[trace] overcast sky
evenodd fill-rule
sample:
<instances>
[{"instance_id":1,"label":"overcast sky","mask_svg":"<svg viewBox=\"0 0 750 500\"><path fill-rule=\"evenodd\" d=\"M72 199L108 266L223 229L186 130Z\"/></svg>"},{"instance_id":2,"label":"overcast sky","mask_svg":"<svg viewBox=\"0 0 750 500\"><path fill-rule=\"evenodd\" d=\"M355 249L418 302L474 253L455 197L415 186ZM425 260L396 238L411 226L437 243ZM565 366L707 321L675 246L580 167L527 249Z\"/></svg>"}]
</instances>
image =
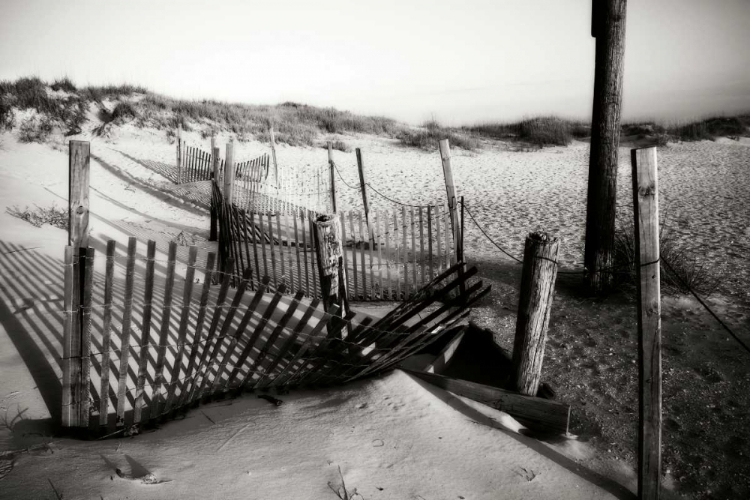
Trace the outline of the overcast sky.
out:
<instances>
[{"instance_id":1,"label":"overcast sky","mask_svg":"<svg viewBox=\"0 0 750 500\"><path fill-rule=\"evenodd\" d=\"M590 35L590 0L388 0L136 1L0 0L0 80L33 75L49 80L66 75L78 84L132 82L173 97L208 98L250 103L276 103L288 100L394 117L414 124L434 116L448 125L510 119L541 114L555 114L573 118L589 118L591 111L595 41ZM673 120L750 110L750 0L628 0L623 117Z\"/></svg>"}]
</instances>

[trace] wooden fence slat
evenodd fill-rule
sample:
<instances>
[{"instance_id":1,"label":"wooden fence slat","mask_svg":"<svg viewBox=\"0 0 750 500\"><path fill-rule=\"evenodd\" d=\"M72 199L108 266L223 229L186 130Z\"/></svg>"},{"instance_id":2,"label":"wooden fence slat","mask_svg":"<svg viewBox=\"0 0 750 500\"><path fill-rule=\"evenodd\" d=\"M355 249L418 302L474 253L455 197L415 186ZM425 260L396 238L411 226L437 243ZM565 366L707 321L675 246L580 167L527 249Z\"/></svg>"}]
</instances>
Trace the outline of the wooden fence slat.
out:
<instances>
[{"instance_id":1,"label":"wooden fence slat","mask_svg":"<svg viewBox=\"0 0 750 500\"><path fill-rule=\"evenodd\" d=\"M199 392L205 395L209 395L215 391L221 384L221 380L226 369L226 365L233 355L237 344L243 333L252 315L253 311L262 298L267 282L263 282L255 293L250 305L243 316L233 335L229 335L229 330L242 298L251 280L252 274L251 269L247 268L243 273L242 281L235 294L234 299L222 326L218 340L208 363L213 365L213 361L220 352L220 347L226 343L226 347L220 361L213 380L208 382L209 375L211 371L210 368L207 375L203 380Z\"/></svg>"},{"instance_id":2,"label":"wooden fence slat","mask_svg":"<svg viewBox=\"0 0 750 500\"><path fill-rule=\"evenodd\" d=\"M413 266L412 268L413 274L412 274L415 293L419 287L418 272L418 257L416 245L416 220L414 207L410 207L410 212L411 238L411 246L413 262Z\"/></svg>"},{"instance_id":3,"label":"wooden fence slat","mask_svg":"<svg viewBox=\"0 0 750 500\"><path fill-rule=\"evenodd\" d=\"M240 223L240 219L241 215L240 210L234 203L230 204L232 233L234 246L235 255L233 256L235 260L235 276L238 277L242 275L246 267L250 267L245 265L242 249L242 243Z\"/></svg>"},{"instance_id":4,"label":"wooden fence slat","mask_svg":"<svg viewBox=\"0 0 750 500\"><path fill-rule=\"evenodd\" d=\"M451 242L452 240L451 235L451 231L448 230L448 211L444 209L443 214L443 220L445 251L445 267L446 269L450 267L452 260L451 255L452 249Z\"/></svg>"},{"instance_id":5,"label":"wooden fence slat","mask_svg":"<svg viewBox=\"0 0 750 500\"><path fill-rule=\"evenodd\" d=\"M188 264L186 272L183 294L181 315L179 327L175 360L171 370L167 401L166 400L165 412L170 411L174 404L174 400L180 377L180 372L182 365L182 360L185 354L185 345L190 314L190 309L192 297L198 248L194 246L189 247Z\"/></svg>"},{"instance_id":6,"label":"wooden fence slat","mask_svg":"<svg viewBox=\"0 0 750 500\"><path fill-rule=\"evenodd\" d=\"M391 274L391 263L393 259L390 248L390 235L391 233L389 212L385 210L384 217L385 243L386 249L385 253L386 257L386 292L383 297L387 300L393 300L393 292Z\"/></svg>"},{"instance_id":7,"label":"wooden fence slat","mask_svg":"<svg viewBox=\"0 0 750 500\"><path fill-rule=\"evenodd\" d=\"M288 277L286 273L286 261L284 253L284 238L282 235L280 218L281 220L281 215L278 210L276 213L276 222L278 243L280 258L280 264L281 280L282 284L286 284L286 281L288 281ZM289 285L290 291L291 293L291 285Z\"/></svg>"},{"instance_id":8,"label":"wooden fence slat","mask_svg":"<svg viewBox=\"0 0 750 500\"><path fill-rule=\"evenodd\" d=\"M382 249L380 219L380 210L376 210L375 215L375 224L377 239L376 241L378 257L378 264L377 271L378 275L379 291L379 296L380 300L385 300L384 291L383 281L382 262Z\"/></svg>"},{"instance_id":9,"label":"wooden fence slat","mask_svg":"<svg viewBox=\"0 0 750 500\"><path fill-rule=\"evenodd\" d=\"M327 328L328 334L324 340L319 343L315 349L310 355L307 362L303 363L298 370L295 376L290 379L288 383L295 385L310 384L317 380L319 374L324 371L326 363L330 362L334 363L329 369L335 368L335 359L337 351L335 348L331 348L331 345L342 344L340 331L348 324L349 324L357 314L351 310L344 317L342 322L340 317L328 317L324 315L322 320L328 325Z\"/></svg>"},{"instance_id":10,"label":"wooden fence slat","mask_svg":"<svg viewBox=\"0 0 750 500\"><path fill-rule=\"evenodd\" d=\"M91 311L93 284L93 271L94 249L90 247L86 249L83 291L83 296L81 320L81 385L80 426L88 426L90 413L90 376L91 354Z\"/></svg>"},{"instance_id":11,"label":"wooden fence slat","mask_svg":"<svg viewBox=\"0 0 750 500\"><path fill-rule=\"evenodd\" d=\"M303 249L303 253L305 270L305 282L306 292L308 297L314 297L314 289L312 295L310 292L310 285L309 272L307 238L306 233L308 228L308 224L305 220L305 213L302 209L300 212L301 227L302 229Z\"/></svg>"},{"instance_id":12,"label":"wooden fence slat","mask_svg":"<svg viewBox=\"0 0 750 500\"><path fill-rule=\"evenodd\" d=\"M438 273L442 272L443 266L441 255L441 227L440 223L441 213L437 209L435 215L436 237L436 245L437 257L436 255L437 269ZM436 207L436 209L440 207Z\"/></svg>"},{"instance_id":13,"label":"wooden fence slat","mask_svg":"<svg viewBox=\"0 0 750 500\"><path fill-rule=\"evenodd\" d=\"M293 362L294 355L287 364L283 366L276 377L270 380L267 386L264 386L263 383L267 378L271 376L273 372L285 357L292 347L296 342L301 331L307 326L310 319L320 303L320 299L313 299L304 312L301 319L297 323L280 349L272 364L264 373L262 377L256 385L256 388L263 389L269 386L275 385L276 380L285 375Z\"/></svg>"},{"instance_id":14,"label":"wooden fence slat","mask_svg":"<svg viewBox=\"0 0 750 500\"><path fill-rule=\"evenodd\" d=\"M257 283L260 284L261 276L262 278L259 263L257 244L258 235L259 233L258 228L255 223L255 213L253 210L250 214L251 229L252 233L253 254L255 266L255 271L254 276ZM246 217L247 220L247 214Z\"/></svg>"},{"instance_id":15,"label":"wooden fence slat","mask_svg":"<svg viewBox=\"0 0 750 500\"><path fill-rule=\"evenodd\" d=\"M400 258L399 237L397 209L394 209L393 214L393 229L394 253L393 266L395 275L394 292L393 300L401 300L401 289L400 268Z\"/></svg>"},{"instance_id":16,"label":"wooden fence slat","mask_svg":"<svg viewBox=\"0 0 750 500\"><path fill-rule=\"evenodd\" d=\"M65 260L64 275L64 311L63 334L63 368L62 390L62 427L77 427L79 414L73 381L79 379L80 373L80 365L76 352L74 357L73 349L75 345L74 337L78 337L75 327L75 317L78 313L78 300L80 296L74 284L74 277L78 272L78 262L75 257L77 250L72 246L66 246L64 256Z\"/></svg>"},{"instance_id":17,"label":"wooden fence slat","mask_svg":"<svg viewBox=\"0 0 750 500\"><path fill-rule=\"evenodd\" d=\"M314 271L318 268L316 261L317 257L317 250L315 241L314 232L316 231L314 221L315 217L312 211L308 211L308 217L310 232L310 242L311 250L310 255L311 267L311 271L313 283L313 292L314 296L320 296L318 292L318 273Z\"/></svg>"},{"instance_id":18,"label":"wooden fence slat","mask_svg":"<svg viewBox=\"0 0 750 500\"><path fill-rule=\"evenodd\" d=\"M167 270L164 297L162 319L160 331L158 350L154 379L154 386L152 400L152 404L150 408L149 417L154 418L158 415L164 398L161 392L161 387L163 383L163 373L166 360L166 352L169 341L169 336L171 315L172 299L174 284L177 244L174 242L170 242L168 253Z\"/></svg>"},{"instance_id":19,"label":"wooden fence slat","mask_svg":"<svg viewBox=\"0 0 750 500\"><path fill-rule=\"evenodd\" d=\"M272 275L275 289L278 289L278 278L276 270L276 253L274 250L274 246L275 239L273 233L273 221L271 213L267 213L268 228L269 250L270 250L272 267Z\"/></svg>"},{"instance_id":20,"label":"wooden fence slat","mask_svg":"<svg viewBox=\"0 0 750 500\"><path fill-rule=\"evenodd\" d=\"M144 298L143 315L141 327L141 337L136 388L135 403L133 417L133 421L137 424L141 422L142 410L144 402L144 396L148 362L148 358L150 342L150 335L153 301L154 276L156 245L155 241L149 239L147 249L146 268Z\"/></svg>"},{"instance_id":21,"label":"wooden fence slat","mask_svg":"<svg viewBox=\"0 0 750 500\"><path fill-rule=\"evenodd\" d=\"M302 261L300 255L300 246L299 242L298 231L297 212L292 214L294 235L295 241L295 249L297 268L298 290L303 290L302 269Z\"/></svg>"},{"instance_id":22,"label":"wooden fence slat","mask_svg":"<svg viewBox=\"0 0 750 500\"><path fill-rule=\"evenodd\" d=\"M427 205L427 217L428 239L427 237L428 245L428 258L429 276L429 280L432 281L434 277L433 243L432 220L432 205Z\"/></svg>"},{"instance_id":23,"label":"wooden fence slat","mask_svg":"<svg viewBox=\"0 0 750 500\"><path fill-rule=\"evenodd\" d=\"M343 211L339 212L340 225L342 233L342 250L343 264L345 272L344 274L346 277L346 299L351 299L351 290L349 282L348 262L347 241L345 223L345 215ZM333 192L333 186L332 188L332 194Z\"/></svg>"},{"instance_id":24,"label":"wooden fence slat","mask_svg":"<svg viewBox=\"0 0 750 500\"><path fill-rule=\"evenodd\" d=\"M264 311L258 324L254 329L253 333L248 340L235 365L233 372L227 382L227 385L233 381L248 359L260 337L264 332L272 315L276 311L278 304L286 287L281 286L274 294ZM239 389L245 386L253 377L253 369L251 367L240 385Z\"/></svg>"},{"instance_id":25,"label":"wooden fence slat","mask_svg":"<svg viewBox=\"0 0 750 500\"><path fill-rule=\"evenodd\" d=\"M313 329L304 343L296 355L293 361L300 361L296 368L292 368L288 376L284 381L284 385L291 386L296 381L304 377L306 361L303 357L311 348L314 342L318 339L318 347L325 342L327 344L333 337L321 336L320 333L325 328L330 331L329 323L333 320L338 320L342 319L336 315L340 312L338 304L332 304L329 309L328 313L323 314L323 316ZM349 319L355 313L351 312L347 315ZM275 382L273 386L279 386ZM277 382L280 380L277 377Z\"/></svg>"},{"instance_id":26,"label":"wooden fence slat","mask_svg":"<svg viewBox=\"0 0 750 500\"><path fill-rule=\"evenodd\" d=\"M196 320L190 354L185 377L181 384L178 406L182 406L185 402L188 394L187 390L189 385L191 386L194 375L195 365L198 352L201 341L201 336L205 321L207 307L214 267L216 262L216 253L210 252L207 257L203 287L200 299L197 319Z\"/></svg>"},{"instance_id":27,"label":"wooden fence slat","mask_svg":"<svg viewBox=\"0 0 750 500\"><path fill-rule=\"evenodd\" d=\"M359 296L358 291L358 285L357 252L357 245L356 234L354 230L353 214L352 211L348 211L349 219L350 229L352 240L352 244L353 282L353 286L352 299L356 300Z\"/></svg>"},{"instance_id":28,"label":"wooden fence slat","mask_svg":"<svg viewBox=\"0 0 750 500\"><path fill-rule=\"evenodd\" d=\"M238 222L238 224L241 228L241 231L243 236L244 244L244 251L247 262L247 267L251 267L251 253L249 249L250 241L250 235L248 230L247 219L247 213L245 209L240 211L241 218ZM250 285L252 290L256 289L253 282L251 279ZM257 264L253 274L258 275Z\"/></svg>"},{"instance_id":29,"label":"wooden fence slat","mask_svg":"<svg viewBox=\"0 0 750 500\"><path fill-rule=\"evenodd\" d=\"M213 351L212 344L222 314L228 291L231 279L231 275L234 263L229 257L221 273L223 276L219 292L204 346L196 369L196 373L192 380L190 392L186 400L187 404L196 401L200 396L199 385L203 385L203 379L208 375L207 371L209 368L207 361L210 353ZM217 344L221 343L221 339L217 339Z\"/></svg>"},{"instance_id":30,"label":"wooden fence slat","mask_svg":"<svg viewBox=\"0 0 750 500\"><path fill-rule=\"evenodd\" d=\"M421 205L418 209L419 215L419 237L420 249L419 258L420 262L421 272L420 286L424 286L425 282L426 269L425 268L426 261L424 252L425 248L424 228L423 207Z\"/></svg>"},{"instance_id":31,"label":"wooden fence slat","mask_svg":"<svg viewBox=\"0 0 750 500\"><path fill-rule=\"evenodd\" d=\"M266 252L266 245L267 233L266 233L263 221L263 214L259 212L258 216L260 233L260 241L262 254L263 266L263 276L270 276L268 272L268 260Z\"/></svg>"},{"instance_id":32,"label":"wooden fence slat","mask_svg":"<svg viewBox=\"0 0 750 500\"><path fill-rule=\"evenodd\" d=\"M401 206L402 226L402 248L404 271L404 301L409 297L411 293L408 268L408 262L407 229L406 206Z\"/></svg>"},{"instance_id":33,"label":"wooden fence slat","mask_svg":"<svg viewBox=\"0 0 750 500\"><path fill-rule=\"evenodd\" d=\"M108 419L110 392L110 366L111 362L110 358L111 332L112 308L112 301L114 282L114 271L116 244L114 240L107 241L104 297L102 341L101 376L100 380L99 401L99 405L100 425L107 425Z\"/></svg>"},{"instance_id":34,"label":"wooden fence slat","mask_svg":"<svg viewBox=\"0 0 750 500\"><path fill-rule=\"evenodd\" d=\"M359 233L361 245L361 256L362 278L362 299L366 301L368 296L367 291L367 270L365 262L365 253L366 255L363 227L363 220L365 217L361 211L359 214Z\"/></svg>"},{"instance_id":35,"label":"wooden fence slat","mask_svg":"<svg viewBox=\"0 0 750 500\"><path fill-rule=\"evenodd\" d=\"M117 426L124 426L124 422L125 406L127 402L126 395L127 390L126 386L128 375L128 367L130 351L130 343L133 299L134 277L134 273L137 241L135 237L129 237L126 270L126 282L124 295L120 361L118 373L119 380L117 398Z\"/></svg>"}]
</instances>

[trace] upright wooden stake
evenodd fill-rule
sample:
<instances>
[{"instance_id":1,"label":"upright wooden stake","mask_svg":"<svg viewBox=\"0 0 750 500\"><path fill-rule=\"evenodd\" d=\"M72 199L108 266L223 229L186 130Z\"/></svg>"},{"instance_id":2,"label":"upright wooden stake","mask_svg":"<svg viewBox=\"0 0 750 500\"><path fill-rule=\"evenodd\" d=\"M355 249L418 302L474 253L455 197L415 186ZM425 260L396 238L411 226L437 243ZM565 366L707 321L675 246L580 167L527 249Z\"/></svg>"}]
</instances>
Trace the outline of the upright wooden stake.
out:
<instances>
[{"instance_id":1,"label":"upright wooden stake","mask_svg":"<svg viewBox=\"0 0 750 500\"><path fill-rule=\"evenodd\" d=\"M448 202L448 206L450 217L454 244L454 248L458 248L458 243L461 239L461 230L457 210L457 200L455 187L452 173L451 164L450 148L448 139L444 139L439 142L439 146L444 174ZM456 262L455 256L451 261L451 265Z\"/></svg>"},{"instance_id":2,"label":"upright wooden stake","mask_svg":"<svg viewBox=\"0 0 750 500\"><path fill-rule=\"evenodd\" d=\"M226 145L226 149L224 175L224 191L223 193L225 202L229 205L233 200L233 188L235 173L233 154L233 149L234 143L231 139Z\"/></svg>"},{"instance_id":3,"label":"upright wooden stake","mask_svg":"<svg viewBox=\"0 0 750 500\"><path fill-rule=\"evenodd\" d=\"M360 148L356 148L356 155L358 167L360 182L361 191L363 203L365 219L368 232L368 241L372 242L372 234L369 213L369 206L367 198L366 184L366 180L362 156Z\"/></svg>"},{"instance_id":4,"label":"upright wooden stake","mask_svg":"<svg viewBox=\"0 0 750 500\"><path fill-rule=\"evenodd\" d=\"M335 188L335 171L334 173L335 165L333 159L332 147L332 143L330 141L327 143L328 153L328 157L330 172L330 188L332 209L333 213L337 213L337 208Z\"/></svg>"},{"instance_id":5,"label":"upright wooden stake","mask_svg":"<svg viewBox=\"0 0 750 500\"><path fill-rule=\"evenodd\" d=\"M660 494L661 466L661 413L662 406L661 357L661 329L659 223L657 157L656 147L631 150L636 258L638 274L637 286L638 306L638 329L639 403L638 492L640 500L658 499Z\"/></svg>"},{"instance_id":6,"label":"upright wooden stake","mask_svg":"<svg viewBox=\"0 0 750 500\"><path fill-rule=\"evenodd\" d=\"M592 11L592 33L596 38L596 56L588 186L585 249L584 261L587 272L586 281L593 292L600 293L610 287L614 273L602 271L612 267L613 260L616 206L618 155L625 41L626 0L601 0L595 2Z\"/></svg>"},{"instance_id":7,"label":"upright wooden stake","mask_svg":"<svg viewBox=\"0 0 750 500\"><path fill-rule=\"evenodd\" d=\"M213 196L210 213L210 232L209 241L217 241L218 235L218 209L213 202ZM212 147L212 182L218 186L219 180L219 147ZM215 137L212 135L212 144L214 143Z\"/></svg>"},{"instance_id":8,"label":"upright wooden stake","mask_svg":"<svg viewBox=\"0 0 750 500\"><path fill-rule=\"evenodd\" d=\"M90 161L90 146L88 142L71 140L69 146L69 245L76 249L83 249L88 248L89 238L89 183ZM86 253L84 249L83 255Z\"/></svg>"},{"instance_id":9,"label":"upright wooden stake","mask_svg":"<svg viewBox=\"0 0 750 500\"><path fill-rule=\"evenodd\" d=\"M177 184L182 184L183 153L182 132L182 125L178 123L177 138L177 163Z\"/></svg>"},{"instance_id":10,"label":"upright wooden stake","mask_svg":"<svg viewBox=\"0 0 750 500\"><path fill-rule=\"evenodd\" d=\"M280 187L279 178L279 173L278 169L276 153L275 148L275 138L274 129L272 125L269 128L270 141L270 145L272 153L272 157L274 166L274 174L277 187Z\"/></svg>"},{"instance_id":11,"label":"upright wooden stake","mask_svg":"<svg viewBox=\"0 0 750 500\"><path fill-rule=\"evenodd\" d=\"M558 239L543 233L531 233L526 237L516 330L512 361L512 375L515 389L522 394L530 396L536 395L540 382L546 338L557 271Z\"/></svg>"},{"instance_id":12,"label":"upright wooden stake","mask_svg":"<svg viewBox=\"0 0 750 500\"><path fill-rule=\"evenodd\" d=\"M315 229L313 233L319 274L321 286L321 292L324 310L328 311L334 304L341 308L339 314L343 317L348 309L348 303L346 287L346 270L343 264L342 232L339 219L333 215L319 215L314 222ZM340 331L335 323L331 329L334 333Z\"/></svg>"}]
</instances>

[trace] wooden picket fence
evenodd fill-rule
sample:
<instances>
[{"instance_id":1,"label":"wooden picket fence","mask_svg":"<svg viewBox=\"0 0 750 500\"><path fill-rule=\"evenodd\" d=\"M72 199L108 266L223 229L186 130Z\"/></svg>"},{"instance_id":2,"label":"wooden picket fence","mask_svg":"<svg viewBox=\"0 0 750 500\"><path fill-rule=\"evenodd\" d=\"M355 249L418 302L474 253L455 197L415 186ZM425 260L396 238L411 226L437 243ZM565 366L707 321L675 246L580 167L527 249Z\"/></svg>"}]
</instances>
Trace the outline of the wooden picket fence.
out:
<instances>
[{"instance_id":1,"label":"wooden picket fence","mask_svg":"<svg viewBox=\"0 0 750 500\"><path fill-rule=\"evenodd\" d=\"M240 393L244 390L287 390L293 387L342 383L384 371L450 333L455 336L464 328L458 324L468 313L467 307L490 291L479 281L473 282L476 269L466 269L462 263L451 267L432 279L414 299L401 304L380 320L353 311L341 318L335 305L324 313L317 298L308 302L301 290L289 297L284 282L276 286L268 276L258 282L249 267L238 278L232 258L225 260L222 271L215 270L216 256L213 252L198 260L199 249L190 246L184 276L178 271L177 244L171 242L165 259L157 259L156 242L148 241L145 255L138 253L138 241L130 237L125 255L118 253L116 241L108 241L103 275L95 271L96 257L93 248L79 250L68 245L65 250L65 306L63 364L63 427L106 435L128 435L138 433L141 427L172 417L207 399ZM229 289L232 279L238 280L236 290Z\"/></svg>"},{"instance_id":2,"label":"wooden picket fence","mask_svg":"<svg viewBox=\"0 0 750 500\"><path fill-rule=\"evenodd\" d=\"M178 151L178 184L205 181L213 180L214 159L212 153L204 151L199 148L188 145L180 140L177 145ZM269 173L270 157L267 153L256 158L240 162L235 162L235 183L237 187L245 191L262 192L264 185L274 185L266 181ZM225 165L225 159L217 157L219 176L218 180L222 181Z\"/></svg>"},{"instance_id":3,"label":"wooden picket fence","mask_svg":"<svg viewBox=\"0 0 750 500\"><path fill-rule=\"evenodd\" d=\"M347 298L351 300L404 300L457 261L457 253L450 226L449 210L446 206L430 205L392 211L373 211L370 215L370 231L364 213L355 211L339 212L342 234L344 266L347 272ZM269 276L276 287L284 283L289 293L304 292L307 297L321 297L313 225L318 212L298 208L292 212L248 210L225 202L218 186L214 183L212 199L213 216L218 219L220 263L232 259L235 264L235 274L239 276L242 269L251 268L254 276ZM255 278L253 286L260 285L259 278Z\"/></svg>"}]
</instances>

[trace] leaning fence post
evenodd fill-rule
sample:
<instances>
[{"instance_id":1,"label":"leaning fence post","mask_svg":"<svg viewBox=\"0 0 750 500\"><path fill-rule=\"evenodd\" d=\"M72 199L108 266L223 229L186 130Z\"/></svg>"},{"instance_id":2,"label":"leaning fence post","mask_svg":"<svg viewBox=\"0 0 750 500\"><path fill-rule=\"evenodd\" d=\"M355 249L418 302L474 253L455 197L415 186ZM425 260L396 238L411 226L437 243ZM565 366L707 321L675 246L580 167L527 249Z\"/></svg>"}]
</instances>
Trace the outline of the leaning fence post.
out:
<instances>
[{"instance_id":1,"label":"leaning fence post","mask_svg":"<svg viewBox=\"0 0 750 500\"><path fill-rule=\"evenodd\" d=\"M332 143L329 141L327 144L328 154L328 158L330 173L330 193L331 197L332 209L333 213L337 213L337 208L335 188L335 171L334 173L335 165L333 160Z\"/></svg>"},{"instance_id":2,"label":"leaning fence post","mask_svg":"<svg viewBox=\"0 0 750 500\"><path fill-rule=\"evenodd\" d=\"M231 139L226 145L224 172L224 199L227 205L230 206L232 202L233 186L234 182L235 172L233 157L233 149L234 143Z\"/></svg>"},{"instance_id":3,"label":"leaning fence post","mask_svg":"<svg viewBox=\"0 0 750 500\"><path fill-rule=\"evenodd\" d=\"M176 160L177 166L177 184L182 184L182 177L183 159L182 155L183 151L182 136L182 124L178 124L177 135L177 139L176 143L177 145Z\"/></svg>"},{"instance_id":4,"label":"leaning fence post","mask_svg":"<svg viewBox=\"0 0 750 500\"><path fill-rule=\"evenodd\" d=\"M219 178L219 148L214 146L212 149L212 189L210 213L211 218L210 225L210 230L209 241L216 241L218 237L217 235L218 231L218 207L216 206L215 199L213 195L213 184L218 186ZM214 137L212 135L212 145L214 141Z\"/></svg>"},{"instance_id":5,"label":"leaning fence post","mask_svg":"<svg viewBox=\"0 0 750 500\"><path fill-rule=\"evenodd\" d=\"M366 186L367 186L362 155L360 148L356 148L356 155L358 167L363 204L365 217L368 233L368 239L372 241L372 232L369 214L369 206L367 196Z\"/></svg>"},{"instance_id":6,"label":"leaning fence post","mask_svg":"<svg viewBox=\"0 0 750 500\"><path fill-rule=\"evenodd\" d=\"M279 173L278 169L276 153L275 148L275 138L274 129L271 124L269 128L270 144L272 154L272 158L274 166L274 175L277 187L280 187Z\"/></svg>"},{"instance_id":7,"label":"leaning fence post","mask_svg":"<svg viewBox=\"0 0 750 500\"><path fill-rule=\"evenodd\" d=\"M640 499L658 499L660 494L661 468L661 410L662 406L661 357L661 330L659 224L657 158L657 148L631 149L636 265L638 272L637 286L639 392L638 493Z\"/></svg>"},{"instance_id":8,"label":"leaning fence post","mask_svg":"<svg viewBox=\"0 0 750 500\"><path fill-rule=\"evenodd\" d=\"M523 264L522 277L512 361L512 369L511 373L514 389L524 395L535 396L539 387L548 327L557 271L558 239L543 233L531 233L526 237Z\"/></svg>"},{"instance_id":9,"label":"leaning fence post","mask_svg":"<svg viewBox=\"0 0 750 500\"><path fill-rule=\"evenodd\" d=\"M343 264L342 233L339 218L334 215L319 215L314 222L315 230L313 234L321 286L322 300L325 311L329 311L334 304L339 307L339 314L342 318L348 313L347 285L346 270ZM340 330L334 322L329 333L337 334Z\"/></svg>"},{"instance_id":10,"label":"leaning fence post","mask_svg":"<svg viewBox=\"0 0 750 500\"><path fill-rule=\"evenodd\" d=\"M439 140L439 146L445 181L448 203L448 207L451 221L454 245L456 253L452 260L452 264L459 260L458 256L459 244L461 240L461 229L456 208L457 200L451 166L450 148L448 139Z\"/></svg>"}]
</instances>

